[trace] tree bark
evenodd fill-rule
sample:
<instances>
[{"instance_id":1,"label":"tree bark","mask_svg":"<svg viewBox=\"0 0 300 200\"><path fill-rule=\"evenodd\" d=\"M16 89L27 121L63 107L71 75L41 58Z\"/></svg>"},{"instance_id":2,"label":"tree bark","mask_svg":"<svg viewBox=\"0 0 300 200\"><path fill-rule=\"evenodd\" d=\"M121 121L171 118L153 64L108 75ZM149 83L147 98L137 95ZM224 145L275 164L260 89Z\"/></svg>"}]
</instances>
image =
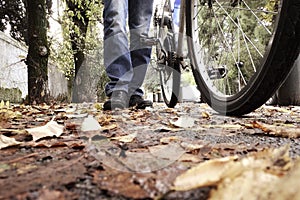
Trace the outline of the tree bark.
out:
<instances>
[{"instance_id":1,"label":"tree bark","mask_svg":"<svg viewBox=\"0 0 300 200\"><path fill-rule=\"evenodd\" d=\"M28 99L30 104L48 102L49 98L48 85L48 71L47 64L48 66L49 49L47 37L47 33L48 21L46 15L46 0L27 0L26 11L27 9L28 31L28 40L29 38L28 46L29 46L27 58L28 74Z\"/></svg>"},{"instance_id":2,"label":"tree bark","mask_svg":"<svg viewBox=\"0 0 300 200\"><path fill-rule=\"evenodd\" d=\"M74 15L72 18L74 25L78 31L70 31L71 44L74 57L75 72L74 77L72 92L72 102L78 103L81 102L85 101L85 92L81 89L84 89L83 77L80 77L82 73L78 73L83 64L85 60L85 56L84 52L86 45L85 41L89 22L88 11L88 5L89 1L84 1L80 6L77 1L76 3L74 0L66 0L67 6L70 11L73 11ZM80 15L79 15L75 13L80 13Z\"/></svg>"}]
</instances>

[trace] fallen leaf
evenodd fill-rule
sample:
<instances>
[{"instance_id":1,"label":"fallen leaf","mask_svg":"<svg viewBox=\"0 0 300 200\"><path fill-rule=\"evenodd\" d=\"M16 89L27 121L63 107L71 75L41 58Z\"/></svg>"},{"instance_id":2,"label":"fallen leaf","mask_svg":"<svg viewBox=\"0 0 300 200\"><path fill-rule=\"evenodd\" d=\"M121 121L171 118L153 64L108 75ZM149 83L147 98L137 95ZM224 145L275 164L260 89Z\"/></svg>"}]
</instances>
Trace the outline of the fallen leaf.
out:
<instances>
[{"instance_id":1,"label":"fallen leaf","mask_svg":"<svg viewBox=\"0 0 300 200\"><path fill-rule=\"evenodd\" d=\"M97 120L91 115L90 115L86 118L85 118L83 122L81 127L81 131L85 132L88 131L97 131L101 129L101 127Z\"/></svg>"},{"instance_id":2,"label":"fallen leaf","mask_svg":"<svg viewBox=\"0 0 300 200\"><path fill-rule=\"evenodd\" d=\"M256 200L262 198L257 198L263 194L269 186L279 179L279 177L272 174L266 173L261 169L252 169L254 170L245 171L239 176L232 180L225 180L220 184L216 190L212 190L210 196L210 200L238 200L246 198L248 200ZM273 198L268 198L264 200L273 199Z\"/></svg>"},{"instance_id":3,"label":"fallen leaf","mask_svg":"<svg viewBox=\"0 0 300 200\"><path fill-rule=\"evenodd\" d=\"M300 136L300 128L295 126L281 124L280 126L275 125L271 125L255 121L252 122L252 127L255 128L261 129L266 134L280 137L297 138L299 138Z\"/></svg>"},{"instance_id":4,"label":"fallen leaf","mask_svg":"<svg viewBox=\"0 0 300 200\"><path fill-rule=\"evenodd\" d=\"M2 165L0 162L0 174L5 171L11 168L10 165L3 163Z\"/></svg>"},{"instance_id":5,"label":"fallen leaf","mask_svg":"<svg viewBox=\"0 0 300 200\"><path fill-rule=\"evenodd\" d=\"M215 185L221 181L224 177L225 172L231 168L232 167L238 168L234 161L238 158L235 156L231 157L227 157L219 159L211 160L208 161L200 164L190 169L176 178L173 189L179 191L185 191L201 187L210 186Z\"/></svg>"},{"instance_id":6,"label":"fallen leaf","mask_svg":"<svg viewBox=\"0 0 300 200\"><path fill-rule=\"evenodd\" d=\"M244 126L242 126L238 124L210 124L208 125L203 125L201 126L205 128L209 128L213 129L216 128L231 129L239 129L243 127Z\"/></svg>"},{"instance_id":7,"label":"fallen leaf","mask_svg":"<svg viewBox=\"0 0 300 200\"><path fill-rule=\"evenodd\" d=\"M179 191L184 191L209 186L216 186L216 189L212 191L210 198L215 200L219 199L226 200L242 199L246 197L251 200L258 199L274 199L272 198L260 198L262 194L266 192L266 188L270 187L275 182L279 180L291 169L292 164L292 160L289 156L289 145L287 145L277 149L267 149L260 152L254 153L246 157L239 160L235 157L227 157L219 159L210 160L200 164L190 169L176 178L173 189ZM286 200L290 198L282 198Z\"/></svg>"},{"instance_id":8,"label":"fallen leaf","mask_svg":"<svg viewBox=\"0 0 300 200\"><path fill-rule=\"evenodd\" d=\"M185 162L200 163L198 162L203 161L199 158L200 157L192 154L188 154L186 153L184 154L180 157L178 161L181 162Z\"/></svg>"},{"instance_id":9,"label":"fallen leaf","mask_svg":"<svg viewBox=\"0 0 300 200\"><path fill-rule=\"evenodd\" d=\"M189 128L193 127L195 123L195 119L187 116L183 116L179 118L175 121L170 120L171 125L172 125L179 128Z\"/></svg>"},{"instance_id":10,"label":"fallen leaf","mask_svg":"<svg viewBox=\"0 0 300 200\"><path fill-rule=\"evenodd\" d=\"M107 124L109 125L102 126L103 131L113 130L114 129L118 128L118 125L116 124Z\"/></svg>"},{"instance_id":11,"label":"fallen leaf","mask_svg":"<svg viewBox=\"0 0 300 200\"><path fill-rule=\"evenodd\" d=\"M92 155L101 162L105 165L118 170L128 172L149 173L166 167L178 160L185 151L177 144L163 145L154 146L143 150L145 151L125 151L107 140L100 140L96 141L92 141L88 147L90 154Z\"/></svg>"},{"instance_id":12,"label":"fallen leaf","mask_svg":"<svg viewBox=\"0 0 300 200\"><path fill-rule=\"evenodd\" d=\"M136 137L137 135L137 133L133 133L133 134L126 135L124 136L114 137L110 138L113 140L117 140L121 142L128 143L132 142Z\"/></svg>"},{"instance_id":13,"label":"fallen leaf","mask_svg":"<svg viewBox=\"0 0 300 200\"><path fill-rule=\"evenodd\" d=\"M292 200L298 200L300 196L299 184L300 176L300 159L298 158L295 162L295 163L291 170L288 174L277 181L272 183L272 184L267 185L269 186L264 193L261 193L263 199L270 200L268 199L277 200L287 199Z\"/></svg>"},{"instance_id":14,"label":"fallen leaf","mask_svg":"<svg viewBox=\"0 0 300 200\"><path fill-rule=\"evenodd\" d=\"M112 116L103 115L98 117L98 122L101 126L105 126L110 124L113 120Z\"/></svg>"},{"instance_id":15,"label":"fallen leaf","mask_svg":"<svg viewBox=\"0 0 300 200\"><path fill-rule=\"evenodd\" d=\"M180 144L182 148L183 147L187 152L191 152L195 150L198 150L204 147L204 144L198 144L194 143L196 144L191 143L183 142Z\"/></svg>"},{"instance_id":16,"label":"fallen leaf","mask_svg":"<svg viewBox=\"0 0 300 200\"><path fill-rule=\"evenodd\" d=\"M40 196L36 199L39 200L53 200L62 199L60 200L66 199L63 196L62 192L57 190L51 190L44 188L46 189L43 189L41 193L40 192Z\"/></svg>"},{"instance_id":17,"label":"fallen leaf","mask_svg":"<svg viewBox=\"0 0 300 200\"><path fill-rule=\"evenodd\" d=\"M18 145L22 143L17 141L13 138L12 138L2 135L0 135L0 149L2 149L8 147Z\"/></svg>"},{"instance_id":18,"label":"fallen leaf","mask_svg":"<svg viewBox=\"0 0 300 200\"><path fill-rule=\"evenodd\" d=\"M34 128L26 129L27 132L32 135L33 139L33 141L36 141L42 138L48 137L52 137L54 136L58 137L62 135L64 127L65 126L60 125L55 121L51 120L51 121L46 124L46 125L39 127Z\"/></svg>"},{"instance_id":19,"label":"fallen leaf","mask_svg":"<svg viewBox=\"0 0 300 200\"><path fill-rule=\"evenodd\" d=\"M210 117L209 113L205 111L204 110L201 114L203 119L204 118L209 119Z\"/></svg>"},{"instance_id":20,"label":"fallen leaf","mask_svg":"<svg viewBox=\"0 0 300 200\"><path fill-rule=\"evenodd\" d=\"M168 137L165 137L160 139L160 143L165 144L169 144L169 143L181 141L181 138L177 136L172 136Z\"/></svg>"}]
</instances>

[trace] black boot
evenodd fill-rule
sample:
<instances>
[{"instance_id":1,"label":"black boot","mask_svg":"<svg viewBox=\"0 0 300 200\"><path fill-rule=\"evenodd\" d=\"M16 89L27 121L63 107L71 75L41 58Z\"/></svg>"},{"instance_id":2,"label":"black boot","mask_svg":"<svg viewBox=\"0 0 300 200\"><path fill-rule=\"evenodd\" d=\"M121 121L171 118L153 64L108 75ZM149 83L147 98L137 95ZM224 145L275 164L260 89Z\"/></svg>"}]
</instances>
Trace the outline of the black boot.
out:
<instances>
[{"instance_id":1,"label":"black boot","mask_svg":"<svg viewBox=\"0 0 300 200\"><path fill-rule=\"evenodd\" d=\"M128 107L128 100L127 93L124 91L114 91L107 101L105 102L103 106L103 110L112 110L118 108L123 109Z\"/></svg>"},{"instance_id":2,"label":"black boot","mask_svg":"<svg viewBox=\"0 0 300 200\"><path fill-rule=\"evenodd\" d=\"M129 107L136 107L138 109L145 109L147 107L152 107L153 105L152 101L148 100L144 100L141 96L137 95L132 95L130 98L129 103Z\"/></svg>"}]
</instances>

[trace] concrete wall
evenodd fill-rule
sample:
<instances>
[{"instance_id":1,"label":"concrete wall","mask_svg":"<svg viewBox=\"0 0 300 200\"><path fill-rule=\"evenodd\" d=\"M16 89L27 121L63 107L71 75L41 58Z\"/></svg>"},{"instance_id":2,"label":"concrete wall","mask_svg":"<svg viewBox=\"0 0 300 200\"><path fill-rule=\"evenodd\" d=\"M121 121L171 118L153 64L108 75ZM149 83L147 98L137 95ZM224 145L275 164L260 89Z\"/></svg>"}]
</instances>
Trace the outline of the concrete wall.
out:
<instances>
[{"instance_id":1,"label":"concrete wall","mask_svg":"<svg viewBox=\"0 0 300 200\"><path fill-rule=\"evenodd\" d=\"M22 93L22 98L25 98L28 93L27 88L28 87L27 80L28 75L27 74L27 68L26 64L22 60L26 58L27 54L27 48L25 45L18 42L0 31L0 87L7 88L19 88ZM67 85L67 81L64 76L57 68L55 65L50 63L48 67L48 73L50 96L56 97L61 94L66 94L68 90Z\"/></svg>"},{"instance_id":2,"label":"concrete wall","mask_svg":"<svg viewBox=\"0 0 300 200\"><path fill-rule=\"evenodd\" d=\"M25 63L20 60L27 58L26 57L27 53L26 46L19 43L13 39L9 37L0 31L0 87L7 88L19 88L22 93L22 99L27 95L27 67Z\"/></svg>"}]
</instances>

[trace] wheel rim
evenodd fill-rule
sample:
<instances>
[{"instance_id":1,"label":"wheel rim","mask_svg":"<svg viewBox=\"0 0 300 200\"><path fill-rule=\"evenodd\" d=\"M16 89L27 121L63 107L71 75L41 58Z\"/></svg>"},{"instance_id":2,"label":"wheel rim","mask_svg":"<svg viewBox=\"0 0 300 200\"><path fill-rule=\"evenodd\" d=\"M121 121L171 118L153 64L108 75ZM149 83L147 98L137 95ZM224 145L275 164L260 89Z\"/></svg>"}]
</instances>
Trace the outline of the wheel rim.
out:
<instances>
[{"instance_id":1,"label":"wheel rim","mask_svg":"<svg viewBox=\"0 0 300 200\"><path fill-rule=\"evenodd\" d=\"M211 5L205 1L193 1L192 8L192 34L194 58L194 66L201 76L211 94L220 98L235 98L243 92L251 83L257 75L263 66L264 60L269 50L269 45L276 26L276 16L279 14L280 0L233 0L231 1L217 0L212 1ZM223 75L225 70L226 76Z\"/></svg>"}]
</instances>

